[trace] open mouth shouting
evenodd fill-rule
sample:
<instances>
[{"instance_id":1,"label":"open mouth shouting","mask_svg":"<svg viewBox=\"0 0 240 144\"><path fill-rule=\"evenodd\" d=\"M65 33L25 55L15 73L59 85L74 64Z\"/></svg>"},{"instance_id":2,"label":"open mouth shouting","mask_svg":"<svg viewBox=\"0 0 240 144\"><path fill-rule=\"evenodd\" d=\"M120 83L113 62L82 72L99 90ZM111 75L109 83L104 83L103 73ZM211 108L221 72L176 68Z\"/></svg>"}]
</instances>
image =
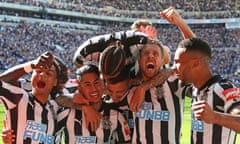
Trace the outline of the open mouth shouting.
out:
<instances>
[{"instance_id":1,"label":"open mouth shouting","mask_svg":"<svg viewBox=\"0 0 240 144\"><path fill-rule=\"evenodd\" d=\"M46 84L44 81L38 81L37 83L37 87L42 89L43 88L47 85Z\"/></svg>"},{"instance_id":2,"label":"open mouth shouting","mask_svg":"<svg viewBox=\"0 0 240 144\"><path fill-rule=\"evenodd\" d=\"M154 70L154 64L152 63L147 63L147 69L150 70Z\"/></svg>"},{"instance_id":3,"label":"open mouth shouting","mask_svg":"<svg viewBox=\"0 0 240 144\"><path fill-rule=\"evenodd\" d=\"M143 73L145 73L145 76L150 77L154 76L157 72L156 70L156 66L154 62L147 62L144 69L143 68Z\"/></svg>"}]
</instances>

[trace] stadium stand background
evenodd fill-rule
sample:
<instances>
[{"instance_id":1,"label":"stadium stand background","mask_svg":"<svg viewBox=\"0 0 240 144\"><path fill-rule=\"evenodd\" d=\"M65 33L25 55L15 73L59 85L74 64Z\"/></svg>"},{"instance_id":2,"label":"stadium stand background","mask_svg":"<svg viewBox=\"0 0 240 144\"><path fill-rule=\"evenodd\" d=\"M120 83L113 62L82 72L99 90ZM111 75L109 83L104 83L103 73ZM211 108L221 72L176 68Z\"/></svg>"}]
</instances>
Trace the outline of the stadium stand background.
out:
<instances>
[{"instance_id":1,"label":"stadium stand background","mask_svg":"<svg viewBox=\"0 0 240 144\"><path fill-rule=\"evenodd\" d=\"M68 66L70 73L74 73L74 68L72 65L72 59L74 52L77 48L81 44L90 37L101 34L117 31L129 29L133 21L140 18L149 18L157 28L159 35L159 39L166 45L170 47L173 54L178 43L182 38L176 26L170 25L159 16L159 11L173 5L185 19L197 36L209 42L210 46L214 48L213 53L213 59L211 63L212 71L220 74L231 79L239 86L240 86L240 29L240 4L239 0L156 0L102 0L11 0L0 0L0 71L3 71L15 65L35 58L43 52L49 50L64 59Z\"/></svg>"}]
</instances>

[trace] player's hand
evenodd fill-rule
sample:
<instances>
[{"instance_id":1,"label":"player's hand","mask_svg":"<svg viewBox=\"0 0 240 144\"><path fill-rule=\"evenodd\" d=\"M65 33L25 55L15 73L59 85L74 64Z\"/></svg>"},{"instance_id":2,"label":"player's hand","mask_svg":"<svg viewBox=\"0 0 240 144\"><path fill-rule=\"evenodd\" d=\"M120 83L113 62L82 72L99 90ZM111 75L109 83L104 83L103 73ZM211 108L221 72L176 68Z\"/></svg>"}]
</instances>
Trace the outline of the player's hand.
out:
<instances>
[{"instance_id":1,"label":"player's hand","mask_svg":"<svg viewBox=\"0 0 240 144\"><path fill-rule=\"evenodd\" d=\"M46 52L42 54L41 54L37 59L33 61L31 65L33 69L40 68L47 69L51 68L51 65L52 67L54 60L53 62L54 58L53 56L50 52Z\"/></svg>"},{"instance_id":2,"label":"player's hand","mask_svg":"<svg viewBox=\"0 0 240 144\"><path fill-rule=\"evenodd\" d=\"M194 102L192 105L192 109L194 113L195 118L201 120L205 121L207 123L212 123L214 121L215 115L214 111L212 110L207 102L208 101L202 100L200 101Z\"/></svg>"},{"instance_id":3,"label":"player's hand","mask_svg":"<svg viewBox=\"0 0 240 144\"><path fill-rule=\"evenodd\" d=\"M140 108L145 96L145 91L146 91L144 87L140 85L135 89L135 90L130 102L130 110L134 112L136 112L140 110Z\"/></svg>"},{"instance_id":4,"label":"player's hand","mask_svg":"<svg viewBox=\"0 0 240 144\"><path fill-rule=\"evenodd\" d=\"M85 104L89 105L89 103L88 99L84 98L81 93L75 93L73 97L73 103L80 104Z\"/></svg>"},{"instance_id":5,"label":"player's hand","mask_svg":"<svg viewBox=\"0 0 240 144\"><path fill-rule=\"evenodd\" d=\"M178 12L173 8L175 7L170 6L172 7L170 7L166 9L161 12L160 13L161 18L162 17L170 23L173 24L178 25L179 21L182 19Z\"/></svg>"},{"instance_id":6,"label":"player's hand","mask_svg":"<svg viewBox=\"0 0 240 144\"><path fill-rule=\"evenodd\" d=\"M149 25L145 27L144 26L140 26L139 30L144 33L148 35L149 37L153 39L157 39L157 31L155 27L150 25Z\"/></svg>"},{"instance_id":7,"label":"player's hand","mask_svg":"<svg viewBox=\"0 0 240 144\"><path fill-rule=\"evenodd\" d=\"M82 110L83 110L85 116L86 124L86 125L88 129L90 125L91 131L96 131L99 127L102 116L100 113L95 110L90 106L83 106Z\"/></svg>"},{"instance_id":8,"label":"player's hand","mask_svg":"<svg viewBox=\"0 0 240 144\"><path fill-rule=\"evenodd\" d=\"M171 69L162 69L156 74L158 75L156 75L149 80L144 82L145 83L140 84L146 89L144 90L149 90L151 88L162 84L167 80L169 76L173 74L175 72Z\"/></svg>"},{"instance_id":9,"label":"player's hand","mask_svg":"<svg viewBox=\"0 0 240 144\"><path fill-rule=\"evenodd\" d=\"M4 127L2 131L2 140L4 143L5 144L12 144L15 140L15 135L13 133L14 131L13 130L8 128L6 124L6 122L4 119Z\"/></svg>"}]
</instances>

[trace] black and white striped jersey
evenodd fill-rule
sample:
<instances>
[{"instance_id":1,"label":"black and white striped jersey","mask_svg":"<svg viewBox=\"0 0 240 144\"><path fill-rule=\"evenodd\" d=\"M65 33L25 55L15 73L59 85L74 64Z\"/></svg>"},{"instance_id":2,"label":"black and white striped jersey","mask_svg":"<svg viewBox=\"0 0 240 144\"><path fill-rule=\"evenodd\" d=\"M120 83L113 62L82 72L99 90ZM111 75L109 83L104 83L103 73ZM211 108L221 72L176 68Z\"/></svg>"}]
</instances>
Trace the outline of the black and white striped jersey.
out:
<instances>
[{"instance_id":1,"label":"black and white striped jersey","mask_svg":"<svg viewBox=\"0 0 240 144\"><path fill-rule=\"evenodd\" d=\"M13 86L4 82L0 81L0 99L4 106L6 110L6 116L5 118L7 123L7 127L14 130L14 134L17 136L14 143L19 144L33 144L38 143L51 144L55 144L55 135L56 125L57 119L62 119L56 115L61 109L54 100L48 100L46 104L42 104L31 94L26 92L24 89ZM60 115L63 116L65 115Z\"/></svg>"},{"instance_id":2,"label":"black and white striped jersey","mask_svg":"<svg viewBox=\"0 0 240 144\"><path fill-rule=\"evenodd\" d=\"M98 111L102 113L103 118L101 119L100 126L96 131L97 132L93 132L89 129L91 128L86 128L86 124L85 117L82 111L73 109L71 109L70 113L67 119L66 118L65 139L65 143L72 144L93 144L97 143L98 144L111 143L111 144L116 142L116 141L113 136L113 134L116 130L118 133L118 137L117 143L122 143L131 141L130 140L130 130L127 122L124 117L120 113L115 110L111 109L107 103L103 103L100 111Z\"/></svg>"},{"instance_id":3,"label":"black and white striped jersey","mask_svg":"<svg viewBox=\"0 0 240 144\"><path fill-rule=\"evenodd\" d=\"M63 91L64 94L67 94L76 92L78 84L78 80L76 79L69 79L66 83L64 88Z\"/></svg>"},{"instance_id":4,"label":"black and white striped jersey","mask_svg":"<svg viewBox=\"0 0 240 144\"><path fill-rule=\"evenodd\" d=\"M87 61L94 61L98 63L100 59L100 53L101 53L110 45L114 43L112 42L120 41L124 46L124 51L126 55L126 65L130 64L135 63L137 57L139 53L139 47L136 47L136 45L141 44L146 44L147 42L148 36L144 33L138 31L132 30L125 30L127 31L122 31L116 32L109 34L99 35L91 38L84 42L76 51L73 58L73 62L74 64L81 65Z\"/></svg>"},{"instance_id":5,"label":"black and white striped jersey","mask_svg":"<svg viewBox=\"0 0 240 144\"><path fill-rule=\"evenodd\" d=\"M131 138L132 138L134 126L133 112L130 110L129 106L130 100L128 96L129 95L134 91L132 89L130 92L130 90L125 93L127 94L125 94L120 102L114 103L110 100L111 102L109 103L110 107L114 109L115 110L116 110L122 114L127 121L128 123L129 129L130 127L130 132ZM119 134L117 134L116 133L115 138L118 139Z\"/></svg>"},{"instance_id":6,"label":"black and white striped jersey","mask_svg":"<svg viewBox=\"0 0 240 144\"><path fill-rule=\"evenodd\" d=\"M31 81L27 79L22 78L21 77L18 81L21 88L22 88L28 92L30 92L32 90Z\"/></svg>"},{"instance_id":7,"label":"black and white striped jersey","mask_svg":"<svg viewBox=\"0 0 240 144\"><path fill-rule=\"evenodd\" d=\"M233 107L240 104L240 100L239 89L237 93L237 88L229 81L225 80L219 76L217 75L218 76L213 76L202 88L198 89L194 88L193 93L193 102L199 100L206 100L210 106L213 110L218 112L225 113L229 112ZM198 120L195 119L193 114L192 113L191 139L191 143L194 144L235 144L236 134L234 131L222 126L213 124L206 123L202 121ZM239 93L236 95L234 94Z\"/></svg>"},{"instance_id":8,"label":"black and white striped jersey","mask_svg":"<svg viewBox=\"0 0 240 144\"><path fill-rule=\"evenodd\" d=\"M185 94L186 87L181 87L178 80L175 76L171 76L171 77L161 85L156 87L151 88L150 90L146 91L145 96L144 102L142 104L139 112L134 113L134 121L135 125L134 130L132 141L133 144L173 144L180 144L180 137L182 121L183 111L183 105Z\"/></svg>"}]
</instances>

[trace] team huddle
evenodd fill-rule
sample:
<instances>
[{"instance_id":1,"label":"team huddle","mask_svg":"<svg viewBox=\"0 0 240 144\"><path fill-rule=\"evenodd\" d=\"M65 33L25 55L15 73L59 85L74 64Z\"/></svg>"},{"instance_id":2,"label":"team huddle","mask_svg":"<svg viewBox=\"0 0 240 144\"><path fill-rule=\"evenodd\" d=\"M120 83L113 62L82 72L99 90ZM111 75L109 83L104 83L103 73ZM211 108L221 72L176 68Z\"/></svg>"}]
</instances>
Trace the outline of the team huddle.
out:
<instances>
[{"instance_id":1,"label":"team huddle","mask_svg":"<svg viewBox=\"0 0 240 144\"><path fill-rule=\"evenodd\" d=\"M192 98L192 117L191 136L188 143L195 144L235 144L236 134L240 132L240 90L230 81L225 79L218 75L213 75L210 70L209 65L211 58L211 49L207 42L196 37L189 27L173 7L170 7L159 14L170 23L178 27L183 36L183 40L179 44L174 55L174 64L171 68L167 67L171 60L169 48L157 39L157 31L148 20L138 20L134 22L130 30L111 33L90 38L79 47L74 54L73 61L76 71L72 89L68 90L68 77L67 68L62 60L50 52L44 53L34 60L14 67L0 74L0 99L6 110L2 135L3 142L7 144L58 144L62 143L69 144L175 144L180 143L183 112L184 98L187 96ZM26 89L19 81L22 76L31 72L30 86Z\"/></svg>"}]
</instances>

